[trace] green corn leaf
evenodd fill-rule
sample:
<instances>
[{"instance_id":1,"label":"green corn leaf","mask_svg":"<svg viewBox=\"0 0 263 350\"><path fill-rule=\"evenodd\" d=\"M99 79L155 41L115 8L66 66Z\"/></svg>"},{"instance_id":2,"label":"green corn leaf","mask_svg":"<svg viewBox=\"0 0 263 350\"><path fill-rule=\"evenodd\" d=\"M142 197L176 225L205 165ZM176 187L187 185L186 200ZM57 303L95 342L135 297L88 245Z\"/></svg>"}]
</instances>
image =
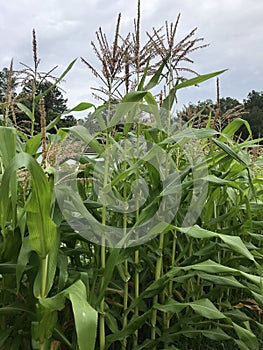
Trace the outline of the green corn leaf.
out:
<instances>
[{"instance_id":1,"label":"green corn leaf","mask_svg":"<svg viewBox=\"0 0 263 350\"><path fill-rule=\"evenodd\" d=\"M2 306L0 309L0 314L8 314L12 313L17 314L22 312L27 314L32 318L30 319L34 320L36 319L36 315L33 311L32 313L32 309L25 307L22 306L17 303L18 304L15 304L7 306Z\"/></svg>"},{"instance_id":2,"label":"green corn leaf","mask_svg":"<svg viewBox=\"0 0 263 350\"><path fill-rule=\"evenodd\" d=\"M145 340L142 344L141 344L134 347L133 350L141 350L150 349L157 345L159 342L159 338L154 340L146 339ZM165 348L165 350L181 350L173 346L171 347ZM162 350L164 350L163 348Z\"/></svg>"},{"instance_id":3,"label":"green corn leaf","mask_svg":"<svg viewBox=\"0 0 263 350\"><path fill-rule=\"evenodd\" d=\"M240 350L251 350L251 348L247 347L247 346L243 341L236 339L234 339L235 344L237 344L239 349Z\"/></svg>"},{"instance_id":4,"label":"green corn leaf","mask_svg":"<svg viewBox=\"0 0 263 350\"><path fill-rule=\"evenodd\" d=\"M241 311L242 310L236 309L230 309L232 310L224 311L224 314L225 316L233 321L241 323L240 322L252 321L251 320L251 319L246 313Z\"/></svg>"},{"instance_id":5,"label":"green corn leaf","mask_svg":"<svg viewBox=\"0 0 263 350\"><path fill-rule=\"evenodd\" d=\"M28 116L31 121L33 121L33 114L31 110L23 104L21 103L17 103L17 107Z\"/></svg>"},{"instance_id":6,"label":"green corn leaf","mask_svg":"<svg viewBox=\"0 0 263 350\"><path fill-rule=\"evenodd\" d=\"M249 280L253 283L261 288L262 286L262 278L261 276L257 276L244 272L240 270L237 270L237 272Z\"/></svg>"},{"instance_id":7,"label":"green corn leaf","mask_svg":"<svg viewBox=\"0 0 263 350\"><path fill-rule=\"evenodd\" d=\"M203 239L215 237L217 236L217 233L207 230L202 228L197 225L192 226L194 227L188 228L177 228L182 232L183 232L192 237L197 238Z\"/></svg>"},{"instance_id":8,"label":"green corn leaf","mask_svg":"<svg viewBox=\"0 0 263 350\"><path fill-rule=\"evenodd\" d=\"M155 306L155 308L161 311L166 312L176 313L181 312L184 308L189 307L190 307L197 313L206 318L211 319L221 319L226 318L225 315L220 312L209 299L201 299L196 301L187 303L180 303L172 300L166 304L161 305L159 304Z\"/></svg>"},{"instance_id":9,"label":"green corn leaf","mask_svg":"<svg viewBox=\"0 0 263 350\"><path fill-rule=\"evenodd\" d=\"M84 202L86 208L90 209L97 208L101 208L103 205L100 203L99 202L87 199L88 200L83 201L83 204Z\"/></svg>"},{"instance_id":10,"label":"green corn leaf","mask_svg":"<svg viewBox=\"0 0 263 350\"><path fill-rule=\"evenodd\" d=\"M48 298L40 298L39 301L43 307L50 311L58 311L64 308L66 298L71 300L74 317L78 343L79 350L93 350L95 346L97 331L97 313L90 305L87 301L86 288L84 284L81 280L79 280L61 292L52 297Z\"/></svg>"},{"instance_id":11,"label":"green corn leaf","mask_svg":"<svg viewBox=\"0 0 263 350\"><path fill-rule=\"evenodd\" d=\"M153 76L150 80L146 85L144 88L144 90L149 90L153 88L157 85L158 85L162 72L164 68L167 63L168 58L169 60L170 55L168 55L167 58L164 59L161 65Z\"/></svg>"},{"instance_id":12,"label":"green corn leaf","mask_svg":"<svg viewBox=\"0 0 263 350\"><path fill-rule=\"evenodd\" d=\"M183 270L187 271L192 269L194 270L198 270L203 271L209 273L215 274L220 273L228 273L230 274L235 273L238 271L237 270L217 263L209 259L210 260L207 260L198 264L190 265L183 268ZM172 269L168 274L173 274L173 273Z\"/></svg>"},{"instance_id":13,"label":"green corn leaf","mask_svg":"<svg viewBox=\"0 0 263 350\"><path fill-rule=\"evenodd\" d=\"M251 291L252 294L256 301L258 302L262 309L263 309L263 295L255 292L253 291Z\"/></svg>"},{"instance_id":14,"label":"green corn leaf","mask_svg":"<svg viewBox=\"0 0 263 350\"><path fill-rule=\"evenodd\" d=\"M233 339L232 337L227 334L222 330L219 328L215 328L210 330L202 329L197 329L191 328L189 329L185 328L187 329L183 329L183 331L178 331L180 332L175 333L175 337L179 338L178 337L179 335L183 335L183 336L191 338L195 338L199 335L201 335L212 340L219 341L223 341ZM164 335L164 341L166 337Z\"/></svg>"},{"instance_id":15,"label":"green corn leaf","mask_svg":"<svg viewBox=\"0 0 263 350\"><path fill-rule=\"evenodd\" d=\"M247 347L248 345L248 349L258 350L259 348L258 340L257 339L256 335L249 330L244 328L233 322L233 326L236 333L239 339L246 344Z\"/></svg>"},{"instance_id":16,"label":"green corn leaf","mask_svg":"<svg viewBox=\"0 0 263 350\"><path fill-rule=\"evenodd\" d=\"M178 84L175 88L175 90L181 89L182 88L189 87L194 85L199 84L203 82L219 75L227 71L227 69L226 69L215 72L206 74L197 76L197 77L186 80Z\"/></svg>"},{"instance_id":17,"label":"green corn leaf","mask_svg":"<svg viewBox=\"0 0 263 350\"><path fill-rule=\"evenodd\" d=\"M63 115L59 115L49 123L46 127L46 131L48 131L55 127L55 126L60 120L62 116Z\"/></svg>"},{"instance_id":18,"label":"green corn leaf","mask_svg":"<svg viewBox=\"0 0 263 350\"><path fill-rule=\"evenodd\" d=\"M75 348L69 341L65 336L63 331L62 331L55 327L53 331L53 334L56 339L60 341L66 346L68 350L75 350Z\"/></svg>"},{"instance_id":19,"label":"green corn leaf","mask_svg":"<svg viewBox=\"0 0 263 350\"><path fill-rule=\"evenodd\" d=\"M247 168L249 165L248 161L247 160L242 158L231 148L226 144L216 139L213 139L213 142L232 158L234 159L245 167Z\"/></svg>"},{"instance_id":20,"label":"green corn leaf","mask_svg":"<svg viewBox=\"0 0 263 350\"><path fill-rule=\"evenodd\" d=\"M59 121L63 116L68 114L72 112L79 111L83 111L88 109L92 107L96 108L95 107L94 104L85 102L81 102L76 106L71 109L66 111L60 115L58 116L47 125L46 129L47 131L52 129Z\"/></svg>"},{"instance_id":21,"label":"green corn leaf","mask_svg":"<svg viewBox=\"0 0 263 350\"><path fill-rule=\"evenodd\" d=\"M202 300L198 300L191 303L189 303L192 309L202 316L209 319L219 319L226 318L225 315L220 312L209 299L200 299Z\"/></svg>"},{"instance_id":22,"label":"green corn leaf","mask_svg":"<svg viewBox=\"0 0 263 350\"><path fill-rule=\"evenodd\" d=\"M97 332L97 312L91 307L87 301L86 290L85 285L80 281L78 281L68 289L68 293L67 297L69 298L72 304L76 330L78 340L78 344L79 350L85 350L89 349L91 350L95 349L96 338Z\"/></svg>"},{"instance_id":23,"label":"green corn leaf","mask_svg":"<svg viewBox=\"0 0 263 350\"><path fill-rule=\"evenodd\" d=\"M206 175L208 176L204 177L204 180L220 186L223 185L231 187L238 189L240 189L240 188L239 184L233 181L231 181L227 179L223 179L214 175Z\"/></svg>"},{"instance_id":24,"label":"green corn leaf","mask_svg":"<svg viewBox=\"0 0 263 350\"><path fill-rule=\"evenodd\" d=\"M113 334L109 335L106 337L106 341L107 345L108 345L118 340L122 340L133 334L136 330L141 328L150 317L151 315L151 310L149 310L142 315L140 316L133 316L126 327L120 331Z\"/></svg>"},{"instance_id":25,"label":"green corn leaf","mask_svg":"<svg viewBox=\"0 0 263 350\"><path fill-rule=\"evenodd\" d=\"M229 136L227 137L232 137L240 128L243 125L245 125L248 131L251 138L252 138L252 132L249 124L248 121L245 120L240 118L236 118L228 124L222 131L221 135L218 140L223 142L224 136L225 135Z\"/></svg>"},{"instance_id":26,"label":"green corn leaf","mask_svg":"<svg viewBox=\"0 0 263 350\"><path fill-rule=\"evenodd\" d=\"M179 271L185 271L194 270L201 271L213 274L223 273L234 274L243 274L249 279L258 284L259 280L252 275L246 274L240 271L217 263L211 260L208 260L198 264L190 265L183 267L174 267L159 279L160 280L155 281L149 286L141 292L140 296L132 301L129 307L126 311L127 313L131 310L137 305L145 298L150 298L156 295L162 291L165 286L166 286L170 279L177 275Z\"/></svg>"},{"instance_id":27,"label":"green corn leaf","mask_svg":"<svg viewBox=\"0 0 263 350\"><path fill-rule=\"evenodd\" d=\"M165 275L163 277L167 276L171 277L180 270L188 271L192 269L206 272L215 274L220 273L234 274L241 275L248 279L249 280L257 286L261 286L262 281L260 276L256 276L242 271L242 270L231 268L215 262L209 259L201 263L180 268L174 268L172 269Z\"/></svg>"},{"instance_id":28,"label":"green corn leaf","mask_svg":"<svg viewBox=\"0 0 263 350\"><path fill-rule=\"evenodd\" d=\"M108 258L106 262L106 266L103 272L103 284L98 295L98 297L96 301L96 304L98 307L105 294L106 289L108 286L111 280L116 265L118 265L120 256L120 249L112 249Z\"/></svg>"},{"instance_id":29,"label":"green corn leaf","mask_svg":"<svg viewBox=\"0 0 263 350\"><path fill-rule=\"evenodd\" d=\"M32 251L32 249L29 242L29 237L24 237L22 243L22 244L17 261L16 270L16 277L17 293L19 292L20 286L20 282L23 274L27 267L29 262L29 258Z\"/></svg>"},{"instance_id":30,"label":"green corn leaf","mask_svg":"<svg viewBox=\"0 0 263 350\"><path fill-rule=\"evenodd\" d=\"M110 312L106 312L108 313L105 313L105 318L107 325L113 334L114 333L115 333L119 331L117 320Z\"/></svg>"},{"instance_id":31,"label":"green corn leaf","mask_svg":"<svg viewBox=\"0 0 263 350\"><path fill-rule=\"evenodd\" d=\"M140 103L144 98L150 107L152 105L152 111L158 119L158 114L156 110L157 103L151 93L147 91L133 91L126 94L119 104L116 105L115 113L111 117L109 122L108 127L112 127L117 126L119 122L124 120L128 123L131 123L138 119L140 108L142 111L144 105Z\"/></svg>"},{"instance_id":32,"label":"green corn leaf","mask_svg":"<svg viewBox=\"0 0 263 350\"><path fill-rule=\"evenodd\" d=\"M103 152L103 148L102 147L99 143L89 132L84 126L78 125L70 128L70 132L77 138L81 140L91 147L93 149L99 154L100 154Z\"/></svg>"},{"instance_id":33,"label":"green corn leaf","mask_svg":"<svg viewBox=\"0 0 263 350\"><path fill-rule=\"evenodd\" d=\"M148 89L143 89L144 84L147 76L150 60L150 57L149 57L146 64L146 67L145 67L143 75L138 85L137 91L147 90Z\"/></svg>"},{"instance_id":34,"label":"green corn leaf","mask_svg":"<svg viewBox=\"0 0 263 350\"><path fill-rule=\"evenodd\" d=\"M158 304L154 305L154 308L165 313L169 312L170 313L179 313L187 307L189 303L180 303L175 301L171 301L165 304Z\"/></svg>"},{"instance_id":35,"label":"green corn leaf","mask_svg":"<svg viewBox=\"0 0 263 350\"><path fill-rule=\"evenodd\" d=\"M131 115L133 120L137 113L138 105L138 104L147 93L146 91L135 91L127 94L125 96L120 103L115 106L115 111L110 120L108 124L108 127L115 127L120 121L124 121L125 118L129 119L128 116Z\"/></svg>"},{"instance_id":36,"label":"green corn leaf","mask_svg":"<svg viewBox=\"0 0 263 350\"><path fill-rule=\"evenodd\" d=\"M45 283L44 287L43 286L42 274L42 270L40 268L34 282L33 289L34 295L36 298L43 297L43 288L44 288L45 294L44 292L45 296L49 293L52 287L57 267L57 262L58 252L60 244L60 238L58 234L56 236L56 240L50 249L47 257L47 261L48 267L46 273Z\"/></svg>"},{"instance_id":37,"label":"green corn leaf","mask_svg":"<svg viewBox=\"0 0 263 350\"><path fill-rule=\"evenodd\" d=\"M48 204L50 207L50 203L45 203L45 207L41 202L40 204L41 199L33 190L26 205L27 219L27 224L29 232L29 239L32 250L35 250L42 258L46 257L50 250L53 246L55 242L56 238L56 225L52 220L49 215Z\"/></svg>"},{"instance_id":38,"label":"green corn leaf","mask_svg":"<svg viewBox=\"0 0 263 350\"><path fill-rule=\"evenodd\" d=\"M42 137L41 133L36 135L35 134L32 138L28 139L26 143L25 152L30 154L31 155L35 155L36 153L39 149Z\"/></svg>"},{"instance_id":39,"label":"green corn leaf","mask_svg":"<svg viewBox=\"0 0 263 350\"><path fill-rule=\"evenodd\" d=\"M58 282L58 291L60 291L64 288L65 288L68 278L69 273L68 272L68 260L66 255L62 254L59 252L58 256L57 267L59 271Z\"/></svg>"},{"instance_id":40,"label":"green corn leaf","mask_svg":"<svg viewBox=\"0 0 263 350\"><path fill-rule=\"evenodd\" d=\"M99 154L100 154L103 152L103 148L102 147L99 143L89 132L84 126L80 125L75 125L70 128L70 132L77 138L81 140L91 147L92 148Z\"/></svg>"},{"instance_id":41,"label":"green corn leaf","mask_svg":"<svg viewBox=\"0 0 263 350\"><path fill-rule=\"evenodd\" d=\"M101 130L103 131L107 129L107 126L104 119L103 115L102 115L105 110L108 107L104 105L97 107L95 111L92 113L92 117L96 118L98 122L98 126L99 125Z\"/></svg>"},{"instance_id":42,"label":"green corn leaf","mask_svg":"<svg viewBox=\"0 0 263 350\"><path fill-rule=\"evenodd\" d=\"M158 106L158 105L153 95L149 92L146 94L145 94L144 98L145 100L149 105Z\"/></svg>"},{"instance_id":43,"label":"green corn leaf","mask_svg":"<svg viewBox=\"0 0 263 350\"><path fill-rule=\"evenodd\" d=\"M189 140L200 139L206 139L206 138L214 136L218 134L219 133L214 130L210 129L195 129L187 128L176 132L171 136L159 143L162 144L173 144L175 145L185 139L191 139Z\"/></svg>"},{"instance_id":44,"label":"green corn leaf","mask_svg":"<svg viewBox=\"0 0 263 350\"><path fill-rule=\"evenodd\" d=\"M0 205L1 210L0 214L2 227L4 227L8 214L8 208L6 204L9 200L9 188L13 185L12 181L13 175L19 168L27 168L31 174L32 190L27 201L26 207L27 217L27 223L29 231L29 238L32 250L34 250L43 258L46 256L56 240L56 226L50 216L51 196L50 189L46 175L41 167L32 156L26 153L20 153L14 157L7 168L3 176L0 190L1 192Z\"/></svg>"},{"instance_id":45,"label":"green corn leaf","mask_svg":"<svg viewBox=\"0 0 263 350\"><path fill-rule=\"evenodd\" d=\"M175 92L180 89L196 85L201 83L225 72L227 70L222 70L216 72L197 76L197 77L189 79L177 84L169 91L169 95L165 98L162 104L162 108L169 110L172 108L174 101L175 96Z\"/></svg>"},{"instance_id":46,"label":"green corn leaf","mask_svg":"<svg viewBox=\"0 0 263 350\"><path fill-rule=\"evenodd\" d=\"M237 281L235 277L233 276L220 276L213 274L213 275L202 272L197 272L198 276L205 280L207 280L215 284L216 285L228 287L238 288L242 288L246 289L246 286Z\"/></svg>"},{"instance_id":47,"label":"green corn leaf","mask_svg":"<svg viewBox=\"0 0 263 350\"><path fill-rule=\"evenodd\" d=\"M251 254L239 236L233 236L222 234L218 234L218 237L220 237L224 243L225 243L234 251L249 259L250 260L255 262L254 256Z\"/></svg>"},{"instance_id":48,"label":"green corn leaf","mask_svg":"<svg viewBox=\"0 0 263 350\"><path fill-rule=\"evenodd\" d=\"M77 59L77 58L70 63L66 69L55 82L55 83L51 85L48 89L43 92L35 97L35 103L37 102L43 97L47 94L60 82L61 82L68 72L71 70Z\"/></svg>"},{"instance_id":49,"label":"green corn leaf","mask_svg":"<svg viewBox=\"0 0 263 350\"><path fill-rule=\"evenodd\" d=\"M182 231L195 238L206 238L219 237L225 243L234 251L249 259L250 260L255 262L254 256L251 254L239 236L232 236L224 234L221 234L203 229L198 226L199 225L195 225L189 229L179 229Z\"/></svg>"},{"instance_id":50,"label":"green corn leaf","mask_svg":"<svg viewBox=\"0 0 263 350\"><path fill-rule=\"evenodd\" d=\"M33 321L32 324L32 338L33 338L35 342L44 343L45 339L49 339L52 337L53 331L57 323L57 312L55 311L51 311L40 306L37 310L38 317L39 321Z\"/></svg>"},{"instance_id":51,"label":"green corn leaf","mask_svg":"<svg viewBox=\"0 0 263 350\"><path fill-rule=\"evenodd\" d=\"M118 272L122 281L126 283L131 279L131 276L129 272L127 271L126 270L125 266L122 264L118 264L117 267Z\"/></svg>"},{"instance_id":52,"label":"green corn leaf","mask_svg":"<svg viewBox=\"0 0 263 350\"><path fill-rule=\"evenodd\" d=\"M214 328L216 329L208 330L201 330L201 334L206 337L212 340L217 341L224 341L232 339L232 337L230 336L221 329L219 328Z\"/></svg>"},{"instance_id":53,"label":"green corn leaf","mask_svg":"<svg viewBox=\"0 0 263 350\"><path fill-rule=\"evenodd\" d=\"M1 139L0 146L0 152L1 160L5 168L7 167L11 160L16 154L16 130L15 128L5 127L0 126L0 141Z\"/></svg>"},{"instance_id":54,"label":"green corn leaf","mask_svg":"<svg viewBox=\"0 0 263 350\"><path fill-rule=\"evenodd\" d=\"M140 102L148 92L146 91L133 91L128 93L123 97L121 103L133 103Z\"/></svg>"},{"instance_id":55,"label":"green corn leaf","mask_svg":"<svg viewBox=\"0 0 263 350\"><path fill-rule=\"evenodd\" d=\"M91 103L83 102L80 103L71 109L66 111L66 112L62 113L64 114L68 114L74 111L83 111L89 109L93 107L95 108L95 105Z\"/></svg>"}]
</instances>

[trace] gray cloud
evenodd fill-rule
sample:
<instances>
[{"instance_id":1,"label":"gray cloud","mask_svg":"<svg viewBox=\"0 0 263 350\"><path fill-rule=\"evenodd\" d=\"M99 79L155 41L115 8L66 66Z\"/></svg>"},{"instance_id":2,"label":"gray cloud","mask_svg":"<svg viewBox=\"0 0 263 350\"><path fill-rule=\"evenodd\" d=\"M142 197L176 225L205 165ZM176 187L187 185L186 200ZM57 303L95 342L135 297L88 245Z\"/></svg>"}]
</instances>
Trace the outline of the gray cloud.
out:
<instances>
[{"instance_id":1,"label":"gray cloud","mask_svg":"<svg viewBox=\"0 0 263 350\"><path fill-rule=\"evenodd\" d=\"M263 2L259 0L222 0L218 1L196 0L142 0L142 32L146 30L150 31L153 26L157 28L163 25L165 20L174 21L180 11L181 17L177 35L178 41L191 31L194 27L198 27L197 36L205 38L205 43L210 43L209 47L196 52L193 56L195 62L192 68L202 74L226 68L230 69L220 77L222 96L230 96L243 100L252 89L263 91L262 83L263 39L262 35L263 27L262 17L263 9ZM122 12L122 29L124 33L133 29L133 19L136 15L137 1L118 0L113 2L105 0L74 0L70 1L58 0L47 0L40 2L34 0L6 1L1 0L0 35L1 44L0 69L9 65L12 56L17 67L21 61L30 65L32 61L31 44L32 27L36 29L37 34L39 55L41 59L41 70L47 70L58 64L57 74L60 74L74 57L85 56L89 61L96 62L89 42L95 39L95 32L99 26L112 38L118 12ZM68 75L63 86L66 91L70 106L82 101L91 99L90 87L97 83L86 68L79 60L73 69ZM190 101L194 102L208 98L215 99L215 81L203 83L199 88L189 88L179 94L179 106Z\"/></svg>"}]
</instances>

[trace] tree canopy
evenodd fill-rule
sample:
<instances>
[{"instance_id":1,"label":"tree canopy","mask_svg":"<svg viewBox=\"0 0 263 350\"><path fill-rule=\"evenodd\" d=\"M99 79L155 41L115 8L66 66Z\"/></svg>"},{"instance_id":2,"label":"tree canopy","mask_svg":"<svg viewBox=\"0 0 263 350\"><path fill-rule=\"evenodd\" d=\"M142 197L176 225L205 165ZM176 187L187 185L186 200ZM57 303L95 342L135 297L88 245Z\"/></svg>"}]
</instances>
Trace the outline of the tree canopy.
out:
<instances>
[{"instance_id":1,"label":"tree canopy","mask_svg":"<svg viewBox=\"0 0 263 350\"><path fill-rule=\"evenodd\" d=\"M185 122L191 121L192 126L199 127L205 126L208 121L217 129L221 129L227 125L232 120L238 117L240 117L248 121L250 125L253 137L254 138L262 137L263 131L263 91L260 92L253 90L247 94L247 98L241 102L236 99L231 97L221 98L218 103L208 99L203 101L199 101L195 104L191 103L178 113L179 117ZM242 127L239 134L243 140L248 137L248 132L246 128Z\"/></svg>"},{"instance_id":2,"label":"tree canopy","mask_svg":"<svg viewBox=\"0 0 263 350\"><path fill-rule=\"evenodd\" d=\"M32 110L33 104L33 97L47 90L52 84L52 82L47 80L41 81L35 81L33 79L19 81L16 75L7 68L3 68L0 72L0 104L2 104L2 110L6 110L6 96L11 93L12 97L10 100L12 103L12 107L10 111L14 112L12 120L19 128L25 131L29 129L31 121L26 113L18 108L15 108L18 102L23 104L27 109ZM44 100L46 116L46 123L49 123L67 110L67 99L65 99L60 88L55 86L45 95ZM68 127L76 124L75 116L69 115L61 118L57 126L60 127ZM40 131L40 107L38 102L34 107L35 126L34 129L36 132Z\"/></svg>"},{"instance_id":3,"label":"tree canopy","mask_svg":"<svg viewBox=\"0 0 263 350\"><path fill-rule=\"evenodd\" d=\"M58 116L65 112L67 109L67 100L63 97L62 93L59 88L55 86L52 90L47 93L44 98L46 115L46 123L48 124ZM33 81L29 81L23 86L22 90L18 96L19 99L27 108L32 109L33 97ZM48 89L53 83L47 81L43 82L36 82L36 95L42 93ZM29 120L28 117L24 112L20 112L17 116L16 120L18 126L22 127L26 127ZM35 130L40 132L40 108L39 104L36 104L35 109Z\"/></svg>"},{"instance_id":4,"label":"tree canopy","mask_svg":"<svg viewBox=\"0 0 263 350\"><path fill-rule=\"evenodd\" d=\"M8 89L12 90L12 93L15 94L15 90L18 84L16 78L13 76L9 77L9 73L10 71L9 69L5 67L0 72L0 103L6 102L5 101L5 99L8 92ZM9 85L11 86L8 86Z\"/></svg>"},{"instance_id":5,"label":"tree canopy","mask_svg":"<svg viewBox=\"0 0 263 350\"><path fill-rule=\"evenodd\" d=\"M254 138L258 138L263 136L263 92L258 92L254 90L252 90L248 95L246 99L244 99L244 106L247 113L245 117L248 121L250 124Z\"/></svg>"},{"instance_id":6,"label":"tree canopy","mask_svg":"<svg viewBox=\"0 0 263 350\"><path fill-rule=\"evenodd\" d=\"M258 91L252 90L242 102L232 97L225 97L216 102L209 99L203 101L199 101L195 104L191 103L178 113L179 117L185 122L191 121L191 125L197 127L202 127L209 121L213 127L220 130L224 127L233 119L237 117L241 117L247 120L251 127L252 133L254 138L262 137L263 125L263 91ZM34 81L33 78L19 83L17 76L13 72L10 77L10 69L4 67L0 73L0 108L6 101L7 95L11 93L13 100L13 105L17 102L23 103L28 109L32 110L33 98L33 89L34 83L36 88L35 95L42 93L50 87L52 83L48 80ZM60 88L56 86L46 94L44 99L45 101L46 120L47 124L63 113L67 110L67 99L65 99ZM25 112L16 108L15 113L16 123L18 127L26 130L31 122ZM70 127L78 122L72 114L61 118L57 125L59 127ZM40 109L37 103L34 110L35 117L35 131L40 131ZM243 127L240 131L243 139L248 136L248 132ZM89 115L84 121L91 127L94 127ZM20 86L20 91L18 92Z\"/></svg>"}]
</instances>

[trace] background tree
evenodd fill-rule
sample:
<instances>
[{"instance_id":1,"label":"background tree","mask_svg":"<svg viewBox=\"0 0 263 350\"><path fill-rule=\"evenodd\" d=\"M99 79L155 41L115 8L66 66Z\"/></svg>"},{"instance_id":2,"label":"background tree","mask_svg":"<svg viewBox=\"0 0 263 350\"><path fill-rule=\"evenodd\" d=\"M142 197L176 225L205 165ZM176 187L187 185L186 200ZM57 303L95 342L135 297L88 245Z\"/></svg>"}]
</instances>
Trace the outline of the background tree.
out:
<instances>
[{"instance_id":1,"label":"background tree","mask_svg":"<svg viewBox=\"0 0 263 350\"><path fill-rule=\"evenodd\" d=\"M61 118L57 124L57 128L65 128L73 126L77 124L78 123L76 119L73 115L67 115L62 118Z\"/></svg>"},{"instance_id":2,"label":"background tree","mask_svg":"<svg viewBox=\"0 0 263 350\"><path fill-rule=\"evenodd\" d=\"M10 119L16 125L15 111L14 104L17 96L16 91L18 84L17 77L13 70L13 61L11 60L9 69L5 67L0 73L0 106L1 122L7 127L10 123Z\"/></svg>"},{"instance_id":3,"label":"background tree","mask_svg":"<svg viewBox=\"0 0 263 350\"><path fill-rule=\"evenodd\" d=\"M220 113L223 114L236 107L242 105L242 103L236 99L231 97L227 97L225 98L221 98L220 101Z\"/></svg>"},{"instance_id":4,"label":"background tree","mask_svg":"<svg viewBox=\"0 0 263 350\"><path fill-rule=\"evenodd\" d=\"M45 104L46 117L46 121L47 125L53 120L60 115L64 113L67 109L67 99L64 98L62 93L56 85L52 90L47 93L44 98ZM28 81L23 87L19 97L21 101L27 108L31 109L32 105L33 95L33 81ZM27 129L30 122L29 118L25 113L21 111L17 116L17 124L20 128ZM36 95L37 95L47 90L52 84L52 83L48 81L42 82L37 82L36 87ZM59 124L60 128L61 126L67 127L76 124L76 119L72 116L67 116L67 118L62 118ZM40 132L40 110L39 105L36 105L35 112L35 131Z\"/></svg>"},{"instance_id":5,"label":"background tree","mask_svg":"<svg viewBox=\"0 0 263 350\"><path fill-rule=\"evenodd\" d=\"M1 103L5 102L8 90L12 90L13 96L17 95L16 94L15 91L17 87L18 83L16 78L12 71L6 67L4 67L0 73L0 101Z\"/></svg>"},{"instance_id":6,"label":"background tree","mask_svg":"<svg viewBox=\"0 0 263 350\"><path fill-rule=\"evenodd\" d=\"M211 127L219 131L220 131L232 120L238 117L243 117L245 113L244 110L244 106L236 98L229 97L219 99L219 103L215 102L210 99L200 101L196 104L191 103L183 108L183 110L178 112L178 117L184 122L188 122L193 127L198 127L196 128L205 127L210 122Z\"/></svg>"},{"instance_id":7,"label":"background tree","mask_svg":"<svg viewBox=\"0 0 263 350\"><path fill-rule=\"evenodd\" d=\"M2 104L5 100L5 98L8 82L8 69L5 67L0 73L0 101Z\"/></svg>"},{"instance_id":8,"label":"background tree","mask_svg":"<svg viewBox=\"0 0 263 350\"><path fill-rule=\"evenodd\" d=\"M263 136L263 92L258 92L254 90L252 90L244 100L245 111L247 112L246 119L250 124L252 132L254 138L258 138Z\"/></svg>"},{"instance_id":9,"label":"background tree","mask_svg":"<svg viewBox=\"0 0 263 350\"><path fill-rule=\"evenodd\" d=\"M20 130L28 130L31 122L27 115L16 107L16 103L19 102L23 103L28 109L32 110L33 86L33 80L19 79L19 72L13 72L12 65L12 61L9 69L5 67L0 72L0 114L4 115L6 120L8 117ZM45 105L47 120L48 123L66 111L67 107L67 99L64 98L62 92L58 87L54 87L45 97ZM69 115L64 117L58 122L57 127L69 127L75 125L77 122L74 116ZM49 88L52 84L51 82L46 80L47 81L37 82L35 91L36 95L43 92ZM40 111L39 106L36 106L35 115L35 130L36 132L40 131ZM18 95L16 91L18 87L22 88L21 92ZM55 129L51 130L54 132Z\"/></svg>"},{"instance_id":10,"label":"background tree","mask_svg":"<svg viewBox=\"0 0 263 350\"><path fill-rule=\"evenodd\" d=\"M190 122L193 127L205 127L209 121L212 127L218 130L222 130L229 122L235 118L240 117L248 121L252 131L252 135L254 139L259 138L263 136L263 91L260 92L253 90L248 93L247 98L243 100L243 104L236 99L231 97L221 98L219 101L219 105L210 99L200 101L196 104L191 103L187 106L184 106L183 110L177 113L179 118L184 122ZM237 133L243 140L249 136L248 129L243 125Z\"/></svg>"}]
</instances>

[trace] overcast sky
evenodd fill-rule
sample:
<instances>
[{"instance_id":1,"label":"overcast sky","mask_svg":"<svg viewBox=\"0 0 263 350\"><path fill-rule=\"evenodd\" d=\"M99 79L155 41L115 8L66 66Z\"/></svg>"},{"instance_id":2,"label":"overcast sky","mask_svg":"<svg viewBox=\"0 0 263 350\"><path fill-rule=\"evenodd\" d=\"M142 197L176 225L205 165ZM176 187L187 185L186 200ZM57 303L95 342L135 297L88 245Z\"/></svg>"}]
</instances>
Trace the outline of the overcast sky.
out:
<instances>
[{"instance_id":1,"label":"overcast sky","mask_svg":"<svg viewBox=\"0 0 263 350\"><path fill-rule=\"evenodd\" d=\"M204 37L208 47L197 52L192 56L195 62L191 67L199 73L203 74L227 68L230 69L220 77L221 97L231 96L242 101L251 90L263 91L263 0L142 0L142 37L146 30L151 31L152 27L158 28L164 24L165 20L175 21L178 14L181 13L177 36L179 41L194 28L198 26L197 37ZM38 45L38 54L41 59L40 70L48 70L58 64L57 75L61 73L74 58L82 56L89 61L96 62L90 43L95 37L95 33L100 25L107 34L109 39L113 41L113 34L118 12L122 13L121 31L123 34L133 30L133 20L136 16L137 0L46 0L42 1L30 0L0 0L0 40L1 44L0 65L0 70L4 67L8 67L13 57L16 68L20 68L19 61L32 66L32 28L36 30ZM82 101L93 102L90 87L96 85L90 72L79 59L67 77L63 87L67 93L63 95L68 99L68 107L72 107ZM178 107L189 102L208 99L216 100L215 80L196 87L187 89L178 93L179 102Z\"/></svg>"}]
</instances>

